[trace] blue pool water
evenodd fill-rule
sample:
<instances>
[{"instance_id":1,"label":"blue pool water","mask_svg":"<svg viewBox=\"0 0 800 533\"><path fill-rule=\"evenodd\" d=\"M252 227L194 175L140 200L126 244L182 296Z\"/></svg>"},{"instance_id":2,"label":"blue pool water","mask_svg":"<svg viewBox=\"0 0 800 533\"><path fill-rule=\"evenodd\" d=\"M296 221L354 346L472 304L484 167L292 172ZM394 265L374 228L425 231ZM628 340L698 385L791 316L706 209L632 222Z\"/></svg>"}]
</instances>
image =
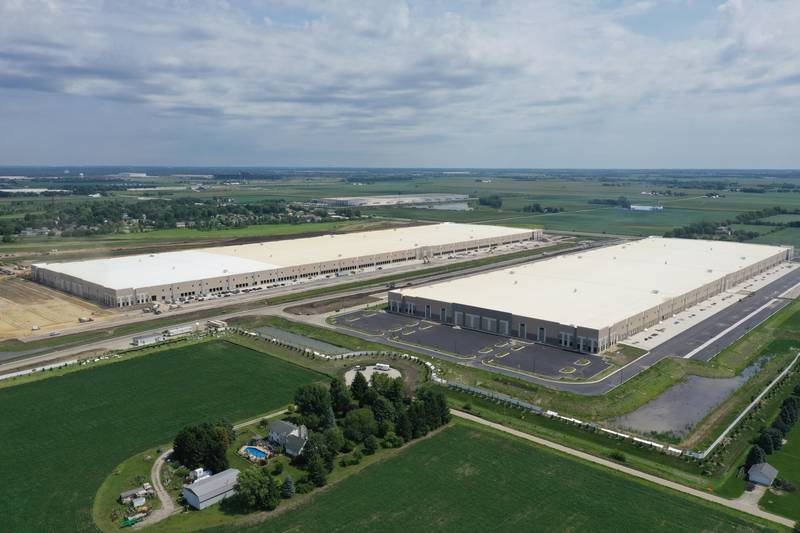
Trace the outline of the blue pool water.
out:
<instances>
[{"instance_id":1,"label":"blue pool water","mask_svg":"<svg viewBox=\"0 0 800 533\"><path fill-rule=\"evenodd\" d=\"M262 459L266 458L266 453L263 451L257 448L251 447L247 447L246 446L245 451L251 455L257 458Z\"/></svg>"}]
</instances>

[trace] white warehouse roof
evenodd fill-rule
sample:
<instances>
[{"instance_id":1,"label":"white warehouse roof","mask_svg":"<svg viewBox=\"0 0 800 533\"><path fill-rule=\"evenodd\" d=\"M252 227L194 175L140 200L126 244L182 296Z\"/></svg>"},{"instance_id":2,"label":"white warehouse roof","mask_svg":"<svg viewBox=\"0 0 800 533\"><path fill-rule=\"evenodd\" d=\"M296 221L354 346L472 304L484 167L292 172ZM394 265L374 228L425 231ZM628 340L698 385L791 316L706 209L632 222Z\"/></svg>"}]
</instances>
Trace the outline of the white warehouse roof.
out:
<instances>
[{"instance_id":1,"label":"white warehouse roof","mask_svg":"<svg viewBox=\"0 0 800 533\"><path fill-rule=\"evenodd\" d=\"M558 257L542 261L420 287L398 290L400 295L459 304L561 323L598 329L609 326L741 269L786 251L783 247L730 242L651 237L637 241Z\"/></svg>"},{"instance_id":2,"label":"white warehouse roof","mask_svg":"<svg viewBox=\"0 0 800 533\"><path fill-rule=\"evenodd\" d=\"M308 264L381 254L429 246L526 233L532 230L486 225L443 223L438 225L417 226L365 232L338 234L241 245L73 262L36 264L35 267L68 275L114 290L165 285Z\"/></svg>"}]
</instances>

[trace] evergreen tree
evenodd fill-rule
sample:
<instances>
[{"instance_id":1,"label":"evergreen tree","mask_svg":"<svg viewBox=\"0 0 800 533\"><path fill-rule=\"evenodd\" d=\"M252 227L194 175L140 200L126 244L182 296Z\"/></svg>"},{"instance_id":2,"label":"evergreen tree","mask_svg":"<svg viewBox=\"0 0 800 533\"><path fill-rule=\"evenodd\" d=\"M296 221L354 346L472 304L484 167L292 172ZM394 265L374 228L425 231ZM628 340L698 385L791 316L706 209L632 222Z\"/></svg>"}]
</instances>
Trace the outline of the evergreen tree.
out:
<instances>
[{"instance_id":1,"label":"evergreen tree","mask_svg":"<svg viewBox=\"0 0 800 533\"><path fill-rule=\"evenodd\" d=\"M331 399L332 408L336 416L342 417L351 409L352 399L350 391L342 380L334 377L331 382L329 392Z\"/></svg>"},{"instance_id":2,"label":"evergreen tree","mask_svg":"<svg viewBox=\"0 0 800 533\"><path fill-rule=\"evenodd\" d=\"M336 420L334 412L332 407L328 405L328 408L325 414L323 422L323 427L327 429L328 428L332 428L336 426Z\"/></svg>"},{"instance_id":3,"label":"evergreen tree","mask_svg":"<svg viewBox=\"0 0 800 533\"><path fill-rule=\"evenodd\" d=\"M267 488L267 492L266 499L264 503L264 509L269 510L274 510L279 505L281 497L281 492L279 488L275 479L267 473L268 481Z\"/></svg>"},{"instance_id":4,"label":"evergreen tree","mask_svg":"<svg viewBox=\"0 0 800 533\"><path fill-rule=\"evenodd\" d=\"M288 499L292 498L295 493L295 488L294 481L291 475L287 475L283 482L281 489L281 495L284 499Z\"/></svg>"},{"instance_id":5,"label":"evergreen tree","mask_svg":"<svg viewBox=\"0 0 800 533\"><path fill-rule=\"evenodd\" d=\"M374 435L368 435L364 441L364 453L367 455L372 455L378 450L379 446L379 442Z\"/></svg>"},{"instance_id":6,"label":"evergreen tree","mask_svg":"<svg viewBox=\"0 0 800 533\"><path fill-rule=\"evenodd\" d=\"M357 372L350 387L350 392L354 400L358 401L360 405L363 405L362 401L366 396L369 389L368 383L365 377L362 372Z\"/></svg>"},{"instance_id":7,"label":"evergreen tree","mask_svg":"<svg viewBox=\"0 0 800 533\"><path fill-rule=\"evenodd\" d=\"M411 421L407 409L402 409L397 417L396 430L397 434L401 437L407 442L413 439L413 431Z\"/></svg>"},{"instance_id":8,"label":"evergreen tree","mask_svg":"<svg viewBox=\"0 0 800 533\"><path fill-rule=\"evenodd\" d=\"M766 462L766 455L763 449L759 445L754 445L751 449L747 457L745 465L745 469L747 470L753 465Z\"/></svg>"},{"instance_id":9,"label":"evergreen tree","mask_svg":"<svg viewBox=\"0 0 800 533\"><path fill-rule=\"evenodd\" d=\"M765 454L772 454L775 450L773 445L773 441L770 435L765 431L760 434L757 444L764 450ZM773 428L769 428L775 430Z\"/></svg>"},{"instance_id":10,"label":"evergreen tree","mask_svg":"<svg viewBox=\"0 0 800 533\"><path fill-rule=\"evenodd\" d=\"M325 485L327 481L326 476L326 469L322 458L316 453L312 453L307 459L306 469L308 474L309 481L319 488Z\"/></svg>"}]
</instances>

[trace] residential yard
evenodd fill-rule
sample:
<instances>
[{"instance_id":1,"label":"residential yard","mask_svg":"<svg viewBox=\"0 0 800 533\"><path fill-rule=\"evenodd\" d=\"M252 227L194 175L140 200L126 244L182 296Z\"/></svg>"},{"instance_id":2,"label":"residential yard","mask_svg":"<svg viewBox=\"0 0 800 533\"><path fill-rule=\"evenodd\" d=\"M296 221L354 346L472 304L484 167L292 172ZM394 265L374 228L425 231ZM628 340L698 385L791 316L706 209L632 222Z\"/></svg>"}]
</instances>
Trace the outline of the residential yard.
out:
<instances>
[{"instance_id":1,"label":"residential yard","mask_svg":"<svg viewBox=\"0 0 800 533\"><path fill-rule=\"evenodd\" d=\"M787 436L787 442L781 450L767 456L767 462L779 470L778 476L792 483L797 489L793 492L784 492L777 494L768 491L759 502L761 507L768 511L800 521L800 424L796 424Z\"/></svg>"},{"instance_id":2,"label":"residential yard","mask_svg":"<svg viewBox=\"0 0 800 533\"><path fill-rule=\"evenodd\" d=\"M327 378L321 374L235 344L218 340L170 349L95 368L0 389L0 423L3 496L0 500L1 530L15 532L70 531L97 531L91 519L94 496L106 477L124 460L158 443L169 442L183 425L225 417L234 422L278 409L290 402L297 385Z\"/></svg>"},{"instance_id":3,"label":"residential yard","mask_svg":"<svg viewBox=\"0 0 800 533\"><path fill-rule=\"evenodd\" d=\"M352 531L406 532L411 531L607 531L696 532L768 531L772 527L749 521L745 516L631 479L606 469L576 461L523 441L463 423L458 423L439 434L407 448L393 458L371 467L310 498L308 503L280 514L260 524L238 529L245 532L268 531L317 532ZM232 528L218 528L215 532L232 531Z\"/></svg>"}]
</instances>

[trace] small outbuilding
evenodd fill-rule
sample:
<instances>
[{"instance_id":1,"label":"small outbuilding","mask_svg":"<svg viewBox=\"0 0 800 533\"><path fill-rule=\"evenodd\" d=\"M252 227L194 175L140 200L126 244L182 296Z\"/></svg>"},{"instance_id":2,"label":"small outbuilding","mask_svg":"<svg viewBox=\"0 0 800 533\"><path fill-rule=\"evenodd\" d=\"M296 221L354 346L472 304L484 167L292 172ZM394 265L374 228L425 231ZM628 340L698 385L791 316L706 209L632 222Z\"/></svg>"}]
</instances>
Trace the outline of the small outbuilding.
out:
<instances>
[{"instance_id":1,"label":"small outbuilding","mask_svg":"<svg viewBox=\"0 0 800 533\"><path fill-rule=\"evenodd\" d=\"M774 483L779 471L769 464L767 463L759 463L750 467L748 471L748 478L751 482L769 487Z\"/></svg>"},{"instance_id":2,"label":"small outbuilding","mask_svg":"<svg viewBox=\"0 0 800 533\"><path fill-rule=\"evenodd\" d=\"M182 496L189 505L198 510L204 509L226 498L235 494L235 488L238 478L239 470L235 469L228 469L217 474L202 479L194 483L188 485L184 485L182 491Z\"/></svg>"}]
</instances>

